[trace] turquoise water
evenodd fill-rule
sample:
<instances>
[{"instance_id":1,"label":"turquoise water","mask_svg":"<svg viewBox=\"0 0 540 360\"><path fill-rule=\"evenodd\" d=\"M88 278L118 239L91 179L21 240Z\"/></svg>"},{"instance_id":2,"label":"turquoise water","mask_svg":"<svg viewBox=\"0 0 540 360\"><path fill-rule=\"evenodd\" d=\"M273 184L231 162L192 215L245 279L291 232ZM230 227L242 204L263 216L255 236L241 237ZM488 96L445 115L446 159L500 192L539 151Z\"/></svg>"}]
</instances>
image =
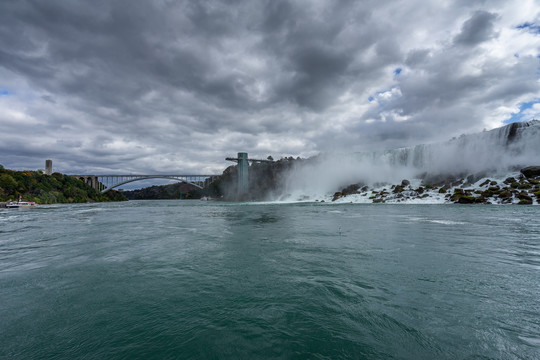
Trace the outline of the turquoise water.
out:
<instances>
[{"instance_id":1,"label":"turquoise water","mask_svg":"<svg viewBox=\"0 0 540 360\"><path fill-rule=\"evenodd\" d=\"M0 358L13 359L342 359L539 359L540 351L540 207L431 205L233 204L193 201L133 201L126 203L68 205L0 211Z\"/></svg>"}]
</instances>

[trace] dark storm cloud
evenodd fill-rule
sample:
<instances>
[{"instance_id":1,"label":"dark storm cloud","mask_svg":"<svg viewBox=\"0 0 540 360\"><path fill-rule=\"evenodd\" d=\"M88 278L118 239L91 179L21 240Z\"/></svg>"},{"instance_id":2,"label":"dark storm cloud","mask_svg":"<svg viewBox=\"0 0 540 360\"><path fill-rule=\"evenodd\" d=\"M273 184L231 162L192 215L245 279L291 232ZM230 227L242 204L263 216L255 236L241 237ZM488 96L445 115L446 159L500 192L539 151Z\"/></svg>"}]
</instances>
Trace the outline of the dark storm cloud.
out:
<instances>
[{"instance_id":1,"label":"dark storm cloud","mask_svg":"<svg viewBox=\"0 0 540 360\"><path fill-rule=\"evenodd\" d=\"M429 54L429 50L425 49L414 49L409 52L406 57L405 64L411 68L414 68L420 65L424 64Z\"/></svg>"},{"instance_id":2,"label":"dark storm cloud","mask_svg":"<svg viewBox=\"0 0 540 360\"><path fill-rule=\"evenodd\" d=\"M256 156L309 155L339 147L352 150L410 145L499 125L520 104L538 97L538 35L521 24L537 24L537 19L528 17L535 2L482 2L465 1L443 4L438 2L314 1L98 1L60 1L8 0L0 3L0 89L7 91L0 98L0 163L14 167L42 167L43 158L52 157L63 171L157 171L219 172L227 164L221 159L242 150Z\"/></svg>"},{"instance_id":3,"label":"dark storm cloud","mask_svg":"<svg viewBox=\"0 0 540 360\"><path fill-rule=\"evenodd\" d=\"M488 40L496 36L496 31L495 33L493 22L496 18L496 14L483 11L476 11L471 18L466 21L462 26L461 31L454 39L456 43L471 46Z\"/></svg>"}]
</instances>

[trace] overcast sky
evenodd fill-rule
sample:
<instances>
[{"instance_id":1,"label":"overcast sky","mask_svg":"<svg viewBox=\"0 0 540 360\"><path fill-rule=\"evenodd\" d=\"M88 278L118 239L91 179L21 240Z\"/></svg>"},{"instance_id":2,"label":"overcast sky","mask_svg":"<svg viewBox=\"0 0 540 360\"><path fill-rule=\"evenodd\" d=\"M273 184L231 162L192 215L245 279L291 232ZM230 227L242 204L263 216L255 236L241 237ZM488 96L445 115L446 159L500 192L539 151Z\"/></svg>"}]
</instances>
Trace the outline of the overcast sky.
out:
<instances>
[{"instance_id":1,"label":"overcast sky","mask_svg":"<svg viewBox=\"0 0 540 360\"><path fill-rule=\"evenodd\" d=\"M244 150L253 157L310 156L320 152L378 150L446 140L454 136L495 128L513 121L524 121L540 117L540 2L533 0L281 1L168 1L147 1L1 0L0 5L0 164L9 169L43 169L45 159L52 159L55 170L67 173L219 173L230 164L223 159Z\"/></svg>"}]
</instances>

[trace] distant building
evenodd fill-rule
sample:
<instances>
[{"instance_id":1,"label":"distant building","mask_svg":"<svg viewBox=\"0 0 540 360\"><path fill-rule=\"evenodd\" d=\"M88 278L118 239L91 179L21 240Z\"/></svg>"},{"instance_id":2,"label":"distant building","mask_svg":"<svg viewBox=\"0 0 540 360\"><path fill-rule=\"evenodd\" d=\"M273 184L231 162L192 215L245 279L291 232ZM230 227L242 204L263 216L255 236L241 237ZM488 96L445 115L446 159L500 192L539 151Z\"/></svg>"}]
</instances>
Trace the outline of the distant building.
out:
<instances>
[{"instance_id":1,"label":"distant building","mask_svg":"<svg viewBox=\"0 0 540 360\"><path fill-rule=\"evenodd\" d=\"M52 173L52 160L46 160L45 163L45 174L47 175L51 175Z\"/></svg>"}]
</instances>

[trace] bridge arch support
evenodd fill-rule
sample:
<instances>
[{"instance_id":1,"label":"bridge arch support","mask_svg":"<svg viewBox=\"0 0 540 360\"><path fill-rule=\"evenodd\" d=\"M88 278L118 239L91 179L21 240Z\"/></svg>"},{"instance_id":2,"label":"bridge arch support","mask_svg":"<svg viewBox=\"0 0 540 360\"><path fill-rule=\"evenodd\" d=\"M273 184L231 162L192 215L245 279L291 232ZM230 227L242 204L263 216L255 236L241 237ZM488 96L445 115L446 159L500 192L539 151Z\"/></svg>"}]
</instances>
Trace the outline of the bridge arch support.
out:
<instances>
[{"instance_id":1,"label":"bridge arch support","mask_svg":"<svg viewBox=\"0 0 540 360\"><path fill-rule=\"evenodd\" d=\"M106 193L111 190L125 184L142 180L153 179L164 179L187 183L192 185L200 189L204 187L206 181L215 177L215 175L72 175L72 176L81 180L92 187L96 190L102 193Z\"/></svg>"},{"instance_id":2,"label":"bridge arch support","mask_svg":"<svg viewBox=\"0 0 540 360\"><path fill-rule=\"evenodd\" d=\"M108 186L100 192L105 193L113 189L125 184L142 180L151 179L164 179L173 180L179 182L183 182L194 186L202 190L204 184L199 184L199 181L180 178L176 177L166 176L148 176L144 177L140 177L123 180L114 184ZM201 181L204 183L204 180Z\"/></svg>"}]
</instances>

